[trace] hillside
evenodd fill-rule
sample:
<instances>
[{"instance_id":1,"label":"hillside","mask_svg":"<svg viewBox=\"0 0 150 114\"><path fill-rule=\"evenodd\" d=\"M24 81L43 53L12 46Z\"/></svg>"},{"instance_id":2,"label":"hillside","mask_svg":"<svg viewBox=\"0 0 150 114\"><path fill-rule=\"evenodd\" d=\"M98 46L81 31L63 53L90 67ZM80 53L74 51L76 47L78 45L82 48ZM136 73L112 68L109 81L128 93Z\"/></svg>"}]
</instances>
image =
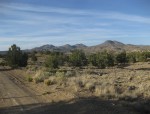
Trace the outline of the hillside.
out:
<instances>
[{"instance_id":1,"label":"hillside","mask_svg":"<svg viewBox=\"0 0 150 114\"><path fill-rule=\"evenodd\" d=\"M105 50L117 52L120 51L128 51L126 52L139 51L150 50L150 46L138 45L126 44L116 41L108 40L103 43L98 45L92 46L87 46L83 44L70 45L68 44L61 46L46 45L39 47L37 47L30 50L35 51L54 51L67 52L77 49L81 49L85 51L85 52L94 53L92 52L97 52Z\"/></svg>"},{"instance_id":2,"label":"hillside","mask_svg":"<svg viewBox=\"0 0 150 114\"><path fill-rule=\"evenodd\" d=\"M68 44L60 46L56 46L49 44L44 45L39 47L36 47L32 49L24 50L25 52L38 51L55 51L64 52L66 53L76 49L80 49L83 50L88 53L92 53L106 50L109 51L118 52L125 51L129 52L138 51L146 51L144 50L148 51L146 50L150 51L150 45L137 45L129 44L125 44L121 42L109 40L108 40L103 43L97 45L91 46L87 46L83 44L78 44L72 45ZM6 51L0 51L0 54L6 54Z\"/></svg>"},{"instance_id":3,"label":"hillside","mask_svg":"<svg viewBox=\"0 0 150 114\"><path fill-rule=\"evenodd\" d=\"M48 45L39 46L41 47L36 47L28 51L56 51L65 52L69 52L76 49L83 49L87 48L87 46L83 44L79 44L73 45L68 44L61 46L57 46L46 44Z\"/></svg>"},{"instance_id":4,"label":"hillside","mask_svg":"<svg viewBox=\"0 0 150 114\"><path fill-rule=\"evenodd\" d=\"M150 50L150 46L139 45L127 44L126 44L116 41L107 40L107 41L104 42L104 43L94 46L89 47L86 49L85 50L85 51L92 52L97 52L105 50L117 52L116 51L118 52L119 51L128 51L126 52L141 51Z\"/></svg>"}]
</instances>

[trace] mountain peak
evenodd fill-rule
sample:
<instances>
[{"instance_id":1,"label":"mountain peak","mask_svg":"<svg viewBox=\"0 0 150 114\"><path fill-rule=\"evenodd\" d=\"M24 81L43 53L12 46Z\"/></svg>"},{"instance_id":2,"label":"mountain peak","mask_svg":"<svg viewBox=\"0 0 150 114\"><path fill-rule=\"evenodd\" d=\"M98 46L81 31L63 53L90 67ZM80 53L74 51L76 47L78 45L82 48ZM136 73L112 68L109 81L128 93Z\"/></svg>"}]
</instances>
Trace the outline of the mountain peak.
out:
<instances>
[{"instance_id":1,"label":"mountain peak","mask_svg":"<svg viewBox=\"0 0 150 114\"><path fill-rule=\"evenodd\" d=\"M114 41L110 40L108 40L103 43L101 44L114 44Z\"/></svg>"},{"instance_id":2,"label":"mountain peak","mask_svg":"<svg viewBox=\"0 0 150 114\"><path fill-rule=\"evenodd\" d=\"M59 47L71 47L71 45L70 44L66 44L62 46Z\"/></svg>"},{"instance_id":3,"label":"mountain peak","mask_svg":"<svg viewBox=\"0 0 150 114\"><path fill-rule=\"evenodd\" d=\"M80 44L76 44L73 46L80 47L87 47L87 46L81 43Z\"/></svg>"},{"instance_id":4,"label":"mountain peak","mask_svg":"<svg viewBox=\"0 0 150 114\"><path fill-rule=\"evenodd\" d=\"M104 45L115 45L122 46L126 45L122 43L117 41L108 40L103 43L101 44Z\"/></svg>"},{"instance_id":5,"label":"mountain peak","mask_svg":"<svg viewBox=\"0 0 150 114\"><path fill-rule=\"evenodd\" d=\"M47 44L43 45L43 47L56 47L54 45L50 44Z\"/></svg>"}]
</instances>

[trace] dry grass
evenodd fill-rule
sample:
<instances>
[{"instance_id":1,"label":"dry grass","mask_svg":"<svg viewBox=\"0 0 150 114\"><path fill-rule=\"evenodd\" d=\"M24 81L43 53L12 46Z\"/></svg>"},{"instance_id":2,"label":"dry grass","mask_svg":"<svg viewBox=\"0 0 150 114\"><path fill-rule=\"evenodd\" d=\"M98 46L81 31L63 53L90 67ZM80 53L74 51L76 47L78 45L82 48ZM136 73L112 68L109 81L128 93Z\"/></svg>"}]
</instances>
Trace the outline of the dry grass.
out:
<instances>
[{"instance_id":1,"label":"dry grass","mask_svg":"<svg viewBox=\"0 0 150 114\"><path fill-rule=\"evenodd\" d=\"M34 77L33 78L33 79L35 83L44 82L44 80L49 78L49 73L47 72L45 72L41 70L40 70L36 72Z\"/></svg>"},{"instance_id":2,"label":"dry grass","mask_svg":"<svg viewBox=\"0 0 150 114\"><path fill-rule=\"evenodd\" d=\"M81 69L77 71L79 72L75 74L74 72L69 71L66 77L66 73L57 71L55 75L51 76L47 74L46 75L44 71L40 71L36 72L36 74L33 79L38 82L43 82L47 85L52 86L50 85L55 85L58 87L62 88L64 92L72 93L77 95L80 96L94 96L99 97L105 99L122 99L126 100L143 99L150 99L150 69L150 64L148 63L138 63L131 65L123 69L119 68L106 69L100 70L102 69Z\"/></svg>"}]
</instances>

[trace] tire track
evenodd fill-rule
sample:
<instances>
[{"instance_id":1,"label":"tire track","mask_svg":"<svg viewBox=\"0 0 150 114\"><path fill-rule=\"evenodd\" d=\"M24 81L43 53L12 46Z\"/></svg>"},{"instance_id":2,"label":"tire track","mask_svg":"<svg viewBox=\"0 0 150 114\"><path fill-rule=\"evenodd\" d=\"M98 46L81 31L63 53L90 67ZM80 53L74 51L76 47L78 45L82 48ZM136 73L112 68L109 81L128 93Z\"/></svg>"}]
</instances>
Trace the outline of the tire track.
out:
<instances>
[{"instance_id":1,"label":"tire track","mask_svg":"<svg viewBox=\"0 0 150 114\"><path fill-rule=\"evenodd\" d=\"M7 90L10 88L7 87L7 83L4 83L5 80L2 80L1 87L2 88L0 88L2 92L0 92L4 94L1 94L0 95L2 95L2 99L1 97L2 102L6 105L8 105L8 102L10 106L20 106L18 108L21 114L26 114L26 113L23 107L18 100L12 97L10 92ZM1 114L9 114L9 112L8 111L5 111L1 112ZM5 99L6 95L8 98L9 99Z\"/></svg>"},{"instance_id":2,"label":"tire track","mask_svg":"<svg viewBox=\"0 0 150 114\"><path fill-rule=\"evenodd\" d=\"M44 101L41 97L39 99L39 96L42 96L36 94L35 91L30 88L27 88L24 82L17 77L10 71L3 71L1 72L0 73L1 79L0 81L3 83L0 83L0 96L3 98L0 98L1 101L6 105L8 106L6 107L14 106L18 106L18 108L16 110L20 111L21 114L26 114L28 109L25 107L24 100L27 104L29 102L31 104L38 104L38 106L42 106ZM6 111L1 112L1 114L9 114L9 110L4 110ZM10 112L10 114L13 114L13 112Z\"/></svg>"},{"instance_id":3,"label":"tire track","mask_svg":"<svg viewBox=\"0 0 150 114\"><path fill-rule=\"evenodd\" d=\"M29 93L27 94L31 97L34 97L35 101L39 101L36 103L41 103L43 100L44 99L40 100L35 97L37 96L43 96L39 94L35 94L36 92L36 91L28 87L27 89L27 86L23 81L26 81L24 80L22 81L22 80L15 75L10 71L6 71L8 72L4 72L12 82L16 85L26 93Z\"/></svg>"}]
</instances>

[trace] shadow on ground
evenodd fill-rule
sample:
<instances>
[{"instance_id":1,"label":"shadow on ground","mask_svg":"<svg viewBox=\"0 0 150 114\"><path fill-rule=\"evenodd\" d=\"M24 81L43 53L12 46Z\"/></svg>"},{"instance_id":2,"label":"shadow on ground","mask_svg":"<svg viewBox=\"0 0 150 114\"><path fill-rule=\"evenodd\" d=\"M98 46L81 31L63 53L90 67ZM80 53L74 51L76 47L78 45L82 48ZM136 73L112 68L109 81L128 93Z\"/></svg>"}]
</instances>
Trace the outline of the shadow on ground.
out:
<instances>
[{"instance_id":1,"label":"shadow on ground","mask_svg":"<svg viewBox=\"0 0 150 114\"><path fill-rule=\"evenodd\" d=\"M14 69L11 68L7 69L3 68L0 68L0 72L5 71L10 71Z\"/></svg>"},{"instance_id":2,"label":"shadow on ground","mask_svg":"<svg viewBox=\"0 0 150 114\"><path fill-rule=\"evenodd\" d=\"M137 69L135 70L139 70L150 71L150 68L139 68Z\"/></svg>"},{"instance_id":3,"label":"shadow on ground","mask_svg":"<svg viewBox=\"0 0 150 114\"><path fill-rule=\"evenodd\" d=\"M62 102L47 104L35 104L20 106L9 107L3 108L0 109L0 114L150 114L150 108L149 110L150 104L150 102L148 101L131 102L123 101L114 101L108 100L110 101L102 100L101 100L97 98L79 98L81 99L76 99L66 102Z\"/></svg>"}]
</instances>

